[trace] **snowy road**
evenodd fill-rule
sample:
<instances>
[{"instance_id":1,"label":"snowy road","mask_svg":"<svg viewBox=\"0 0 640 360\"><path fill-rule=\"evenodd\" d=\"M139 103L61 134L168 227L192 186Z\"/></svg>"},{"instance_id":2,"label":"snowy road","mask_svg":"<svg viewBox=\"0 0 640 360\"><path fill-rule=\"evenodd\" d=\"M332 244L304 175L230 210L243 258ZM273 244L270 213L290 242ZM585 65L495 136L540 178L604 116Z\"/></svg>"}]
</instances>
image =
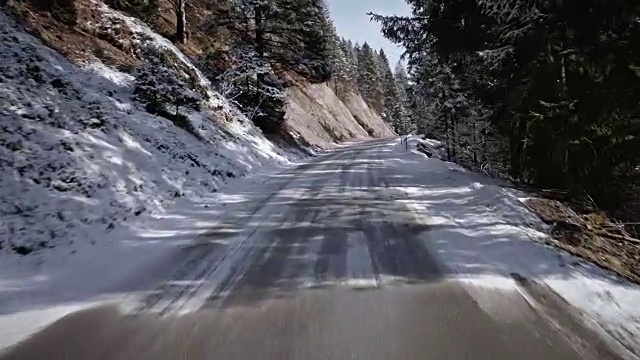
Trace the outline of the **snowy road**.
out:
<instances>
[{"instance_id":1,"label":"snowy road","mask_svg":"<svg viewBox=\"0 0 640 360\"><path fill-rule=\"evenodd\" d=\"M420 184L410 168L423 165L417 154L403 158L397 140L380 140L348 146L271 178L270 184L241 191L228 203L219 223L173 257L174 261L165 265L173 275L142 296L130 295L122 305L97 307L70 315L14 347L0 359L365 359L617 359L607 342L581 324L577 311L547 287L514 274L504 279L510 286L487 286L480 281L465 281L460 278L484 278L497 274L479 261L465 264L476 269L461 273L455 263L463 256L471 258L477 254L458 249L457 258L451 254L455 239L442 247L434 236L452 232L437 216L462 222L461 213L443 213L454 206L468 206L450 193L442 213L428 220L421 212L413 192L416 188L433 186L431 196L442 195L442 184Z\"/></svg>"}]
</instances>

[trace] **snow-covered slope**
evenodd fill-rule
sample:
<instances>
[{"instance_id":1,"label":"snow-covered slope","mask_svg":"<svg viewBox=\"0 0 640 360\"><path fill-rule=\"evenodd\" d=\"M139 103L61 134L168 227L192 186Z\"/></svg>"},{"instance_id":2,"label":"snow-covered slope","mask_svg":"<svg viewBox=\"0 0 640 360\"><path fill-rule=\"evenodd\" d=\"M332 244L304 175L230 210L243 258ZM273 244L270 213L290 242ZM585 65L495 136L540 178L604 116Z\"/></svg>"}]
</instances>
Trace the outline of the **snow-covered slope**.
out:
<instances>
[{"instance_id":1,"label":"snow-covered slope","mask_svg":"<svg viewBox=\"0 0 640 360\"><path fill-rule=\"evenodd\" d=\"M208 96L201 112L194 112L188 117L200 138L178 127L168 120L148 113L131 99L133 77L105 66L98 61L79 67L45 46L37 39L25 33L5 14L0 13L0 37L2 61L0 65L0 192L0 253L9 256L43 248L66 247L68 255L73 252L75 242L92 241L125 220L147 213L163 212L164 206L179 197L198 198L216 191L222 185L230 183L262 166L288 163L290 155L266 140L250 121L243 117L212 89L197 69L170 42L149 30L143 23L97 4L105 12L101 21L108 25L115 18L129 26L137 45L153 44L171 53L195 74Z\"/></svg>"}]
</instances>

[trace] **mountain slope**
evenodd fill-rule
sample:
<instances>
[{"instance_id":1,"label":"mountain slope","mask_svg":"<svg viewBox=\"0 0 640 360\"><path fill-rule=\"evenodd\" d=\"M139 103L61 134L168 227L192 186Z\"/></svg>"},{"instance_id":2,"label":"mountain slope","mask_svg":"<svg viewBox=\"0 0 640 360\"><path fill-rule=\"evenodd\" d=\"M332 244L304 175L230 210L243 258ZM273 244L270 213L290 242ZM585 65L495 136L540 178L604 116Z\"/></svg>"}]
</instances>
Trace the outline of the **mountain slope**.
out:
<instances>
[{"instance_id":1,"label":"mountain slope","mask_svg":"<svg viewBox=\"0 0 640 360\"><path fill-rule=\"evenodd\" d=\"M173 54L197 75L200 85L207 90L207 98L200 112L191 112L189 119L197 137L162 117L151 115L132 99L133 78L96 61L78 67L24 32L4 14L0 14L0 40L3 44L0 68L0 115L2 119L0 135L0 200L3 223L0 238L2 250L23 253L42 247L54 247L72 243L75 238L110 230L120 221L148 212L160 212L166 204L178 197L197 198L216 191L218 187L254 171L256 167L287 163L292 156L266 140L247 118L241 115L213 90L195 67L169 42L151 32L140 22L104 8L106 18L113 17L128 22L133 32L141 37L140 45L151 43Z\"/></svg>"},{"instance_id":2,"label":"mountain slope","mask_svg":"<svg viewBox=\"0 0 640 360\"><path fill-rule=\"evenodd\" d=\"M326 147L336 142L375 137L387 137L394 134L378 115L374 113L358 95L351 94L349 103L345 103L325 84L301 84L288 89L287 94L288 101L285 124L287 131L298 136L309 144L322 147Z\"/></svg>"}]
</instances>

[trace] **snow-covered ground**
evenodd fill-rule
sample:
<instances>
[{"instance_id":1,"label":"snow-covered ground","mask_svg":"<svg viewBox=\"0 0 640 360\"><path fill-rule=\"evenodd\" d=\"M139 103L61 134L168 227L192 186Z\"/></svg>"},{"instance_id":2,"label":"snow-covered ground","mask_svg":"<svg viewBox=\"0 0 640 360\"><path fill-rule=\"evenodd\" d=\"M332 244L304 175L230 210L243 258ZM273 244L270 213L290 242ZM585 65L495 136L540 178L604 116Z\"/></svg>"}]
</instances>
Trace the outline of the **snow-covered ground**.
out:
<instances>
[{"instance_id":1,"label":"snow-covered ground","mask_svg":"<svg viewBox=\"0 0 640 360\"><path fill-rule=\"evenodd\" d=\"M7 16L0 11L0 196L0 346L12 343L26 334L72 311L108 297L103 288L108 284L114 284L137 268L168 254L171 249L193 239L215 216L215 211L203 211L208 207L228 200L219 191L222 187L249 186L262 178L243 179L246 175L272 172L302 158L302 152L279 148L264 137L258 129L212 89L204 77L177 48L136 20L104 7L105 16L101 21L118 18L130 26L140 47L150 43L171 52L196 74L200 85L208 90L201 112L190 112L189 118L200 139L163 118L148 114L132 97L133 78L97 61L77 66L26 33Z\"/></svg>"},{"instance_id":2,"label":"snow-covered ground","mask_svg":"<svg viewBox=\"0 0 640 360\"><path fill-rule=\"evenodd\" d=\"M517 274L546 285L584 313L590 325L605 331L636 355L640 356L640 287L567 253L545 245L545 224L521 203L527 194L500 186L500 181L466 171L456 164L427 157L415 150L419 140L414 138L409 141L410 149L406 150L404 144L397 144L394 152L406 152L401 156L390 156L384 162L395 161L395 178L391 173L392 186L405 192L407 204L424 218L429 227L425 244L442 258L443 262L460 280L482 286L515 288L516 284L511 274Z\"/></svg>"}]
</instances>

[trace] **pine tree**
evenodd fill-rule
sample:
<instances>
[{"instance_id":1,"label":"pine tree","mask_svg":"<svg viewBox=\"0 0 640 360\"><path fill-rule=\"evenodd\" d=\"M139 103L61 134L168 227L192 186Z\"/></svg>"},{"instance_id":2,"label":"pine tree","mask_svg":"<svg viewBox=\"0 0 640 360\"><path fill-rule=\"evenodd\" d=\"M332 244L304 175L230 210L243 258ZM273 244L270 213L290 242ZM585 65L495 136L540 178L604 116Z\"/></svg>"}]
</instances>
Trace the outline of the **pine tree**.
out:
<instances>
[{"instance_id":1,"label":"pine tree","mask_svg":"<svg viewBox=\"0 0 640 360\"><path fill-rule=\"evenodd\" d=\"M409 113L409 93L411 90L409 79L404 66L400 60L396 65L393 77L395 89L397 96L397 104L393 109L393 117L396 121L400 130L396 129L396 132L400 132L402 134L407 134L416 130L414 120Z\"/></svg>"},{"instance_id":2,"label":"pine tree","mask_svg":"<svg viewBox=\"0 0 640 360\"><path fill-rule=\"evenodd\" d=\"M379 72L381 75L381 81L383 93L383 107L382 116L384 120L394 128L396 132L404 133L406 129L404 128L403 119L400 118L401 109L396 82L387 57L383 49L382 49L377 53Z\"/></svg>"},{"instance_id":3,"label":"pine tree","mask_svg":"<svg viewBox=\"0 0 640 360\"><path fill-rule=\"evenodd\" d=\"M144 48L142 51L145 61L135 69L135 76L136 80L134 94L138 100L148 105L148 109L161 110L175 110L175 114L179 114L180 107L197 108L197 104L201 101L201 97L197 92L193 91L185 80L186 74L181 74L179 70L172 66L170 61L164 57L161 49L151 45ZM164 109L167 105L170 109Z\"/></svg>"},{"instance_id":4,"label":"pine tree","mask_svg":"<svg viewBox=\"0 0 640 360\"><path fill-rule=\"evenodd\" d=\"M384 109L384 91L382 85L382 81L379 69L379 65L375 53L369 45L365 42L358 51L358 84L360 92L369 105L380 115Z\"/></svg>"},{"instance_id":5,"label":"pine tree","mask_svg":"<svg viewBox=\"0 0 640 360\"><path fill-rule=\"evenodd\" d=\"M356 92L358 87L357 84L358 73L357 56L353 43L349 40L342 39L340 45L345 62L345 72L347 77L346 82L351 91Z\"/></svg>"},{"instance_id":6,"label":"pine tree","mask_svg":"<svg viewBox=\"0 0 640 360\"><path fill-rule=\"evenodd\" d=\"M328 42L329 50L327 55L327 59L330 65L330 71L332 75L332 83L334 91L339 98L343 98L355 89L355 84L353 80L355 65L352 60L350 53L350 49L345 41L338 36L335 26L330 18L328 8L325 7L325 13L324 15L327 20L329 28L330 41Z\"/></svg>"},{"instance_id":7,"label":"pine tree","mask_svg":"<svg viewBox=\"0 0 640 360\"><path fill-rule=\"evenodd\" d=\"M357 76L358 59L358 55L360 51L360 47L358 43L354 43L353 44L351 40L346 40L345 44L345 48L349 50L350 58L354 65L356 66L355 73Z\"/></svg>"},{"instance_id":8,"label":"pine tree","mask_svg":"<svg viewBox=\"0 0 640 360\"><path fill-rule=\"evenodd\" d=\"M331 78L331 61L335 32L329 15L328 8L324 0L276 0L271 2L280 7L280 12L267 18L271 22L273 41L273 46L270 50L276 61L290 70L295 71L313 83L319 83L327 81Z\"/></svg>"},{"instance_id":9,"label":"pine tree","mask_svg":"<svg viewBox=\"0 0 640 360\"><path fill-rule=\"evenodd\" d=\"M352 68L344 51L341 45L340 40L336 38L335 46L332 55L332 69L331 69L335 92L339 98L343 98L348 93L354 91L354 85L352 76Z\"/></svg>"},{"instance_id":10,"label":"pine tree","mask_svg":"<svg viewBox=\"0 0 640 360\"><path fill-rule=\"evenodd\" d=\"M192 90L187 81L188 75L182 73L166 57L161 48L149 45L141 50L145 60L135 71L135 82L134 95L136 99L145 105L148 112L165 117L189 131L194 131L187 117L181 114L180 109L187 109L198 110L203 97L197 92Z\"/></svg>"}]
</instances>

